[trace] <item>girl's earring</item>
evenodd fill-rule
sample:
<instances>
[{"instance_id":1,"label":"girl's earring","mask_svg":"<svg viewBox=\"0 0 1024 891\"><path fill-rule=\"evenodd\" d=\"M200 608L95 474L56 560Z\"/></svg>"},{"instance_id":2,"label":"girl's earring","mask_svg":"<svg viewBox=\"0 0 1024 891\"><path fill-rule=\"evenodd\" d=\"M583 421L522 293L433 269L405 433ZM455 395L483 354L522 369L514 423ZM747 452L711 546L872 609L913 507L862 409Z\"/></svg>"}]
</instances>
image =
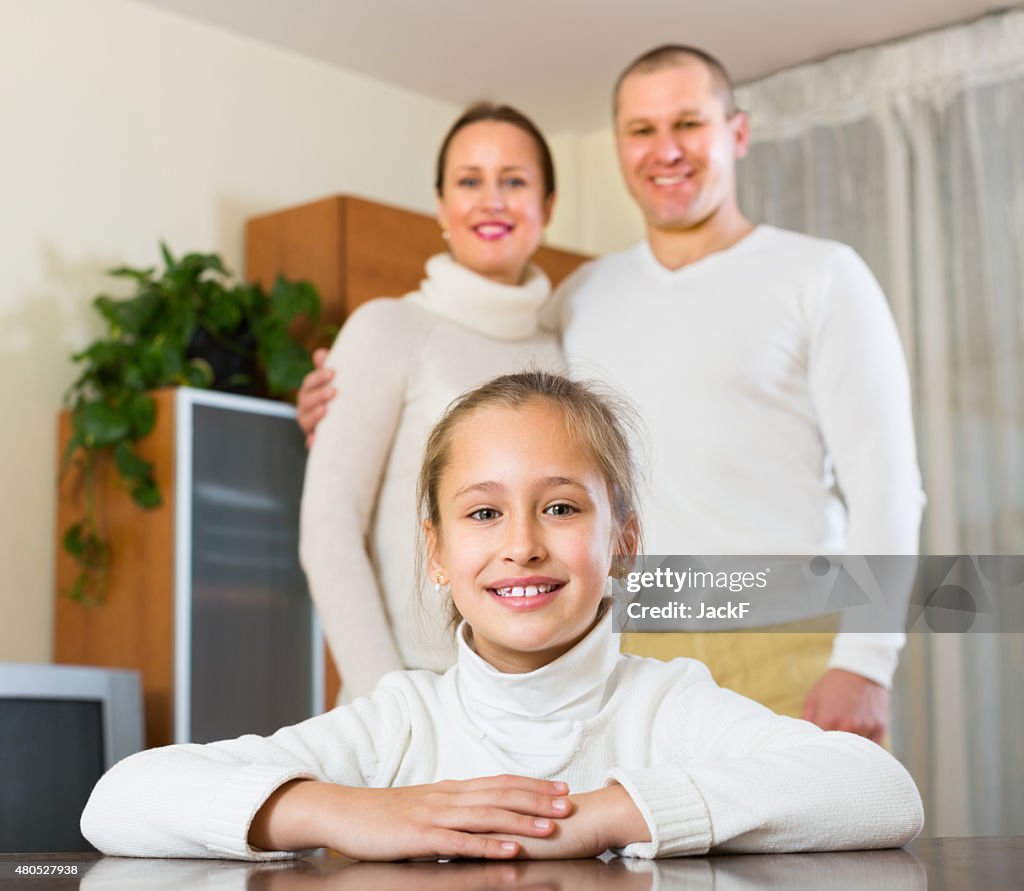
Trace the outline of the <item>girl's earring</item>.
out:
<instances>
[{"instance_id":1,"label":"girl's earring","mask_svg":"<svg viewBox=\"0 0 1024 891\"><path fill-rule=\"evenodd\" d=\"M450 241L450 231L446 228L442 226L441 233L442 238L446 241Z\"/></svg>"},{"instance_id":2,"label":"girl's earring","mask_svg":"<svg viewBox=\"0 0 1024 891\"><path fill-rule=\"evenodd\" d=\"M435 590L437 593L441 593L443 589L448 588L448 583L444 576L441 572L436 573L434 580L435 582Z\"/></svg>"}]
</instances>

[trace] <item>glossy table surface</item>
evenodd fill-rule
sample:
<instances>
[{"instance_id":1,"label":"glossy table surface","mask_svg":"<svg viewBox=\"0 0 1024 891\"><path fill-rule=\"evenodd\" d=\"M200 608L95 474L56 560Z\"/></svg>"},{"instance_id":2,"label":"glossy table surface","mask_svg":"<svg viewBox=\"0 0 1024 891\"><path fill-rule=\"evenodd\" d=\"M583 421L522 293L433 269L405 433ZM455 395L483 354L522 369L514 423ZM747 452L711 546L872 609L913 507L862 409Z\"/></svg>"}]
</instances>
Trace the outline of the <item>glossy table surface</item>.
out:
<instances>
[{"instance_id":1,"label":"glossy table surface","mask_svg":"<svg viewBox=\"0 0 1024 891\"><path fill-rule=\"evenodd\" d=\"M0 889L82 889L112 891L151 891L169 889L216 891L393 891L476 891L524 888L533 891L673 891L741 891L757 889L889 889L958 891L962 889L1024 889L1024 837L921 839L903 850L787 855L731 855L651 861L621 860L592 860L488 863L478 862L372 864L315 856L301 860L258 864L219 860L152 860L105 857L87 854L0 854Z\"/></svg>"}]
</instances>

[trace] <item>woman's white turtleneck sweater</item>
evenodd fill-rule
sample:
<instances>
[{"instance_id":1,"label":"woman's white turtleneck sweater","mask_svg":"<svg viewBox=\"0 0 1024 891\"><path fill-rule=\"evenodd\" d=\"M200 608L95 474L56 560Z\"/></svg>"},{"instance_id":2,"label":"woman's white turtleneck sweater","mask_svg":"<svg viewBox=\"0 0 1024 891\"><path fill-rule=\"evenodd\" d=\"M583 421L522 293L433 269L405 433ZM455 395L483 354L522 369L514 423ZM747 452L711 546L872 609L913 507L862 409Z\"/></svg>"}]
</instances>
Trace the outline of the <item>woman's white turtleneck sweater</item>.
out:
<instances>
[{"instance_id":1,"label":"woman's white turtleneck sweater","mask_svg":"<svg viewBox=\"0 0 1024 891\"><path fill-rule=\"evenodd\" d=\"M461 633L457 665L441 676L424 670L388 674L372 695L265 738L248 736L232 741L149 750L121 761L96 785L82 818L83 834L104 853L131 856L227 857L274 860L291 854L256 850L246 843L251 819L274 790L294 778L308 778L350 786L391 787L509 773L565 780L574 794L617 782L625 788L646 821L651 841L628 845L621 853L642 858L702 854L708 851L774 852L896 847L915 838L923 823L920 797L911 777L893 757L867 739L776 715L752 701L716 686L703 664L686 658L665 662L619 654L609 611L574 649L543 668L525 675L501 674L476 655Z\"/></svg>"},{"instance_id":2,"label":"woman's white turtleneck sweater","mask_svg":"<svg viewBox=\"0 0 1024 891\"><path fill-rule=\"evenodd\" d=\"M565 366L555 337L538 329L538 313L550 295L550 283L541 271L531 266L523 286L501 285L474 273L443 254L429 259L420 289L401 299L374 300L359 307L344 324L327 360L337 392L318 428L308 459L302 505L300 551L312 595L333 656L342 676L344 701L370 692L385 673L407 667L445 670L456 658L446 627L448 608L429 589L421 594L416 575L418 537L415 485L428 433L451 399L493 377L530 367L562 373Z\"/></svg>"}]
</instances>

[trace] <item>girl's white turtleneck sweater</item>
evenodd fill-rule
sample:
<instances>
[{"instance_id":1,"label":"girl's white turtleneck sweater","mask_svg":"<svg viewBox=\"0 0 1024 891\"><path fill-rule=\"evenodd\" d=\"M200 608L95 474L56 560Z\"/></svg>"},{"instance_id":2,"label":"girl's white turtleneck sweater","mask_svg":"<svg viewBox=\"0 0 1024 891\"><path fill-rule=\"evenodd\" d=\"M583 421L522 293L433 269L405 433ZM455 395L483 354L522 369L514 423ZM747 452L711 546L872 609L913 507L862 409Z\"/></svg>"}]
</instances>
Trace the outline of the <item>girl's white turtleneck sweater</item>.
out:
<instances>
[{"instance_id":1,"label":"girl's white turtleneck sweater","mask_svg":"<svg viewBox=\"0 0 1024 891\"><path fill-rule=\"evenodd\" d=\"M437 601L432 590L420 591L416 575L418 539L415 485L428 433L453 398L495 376L528 368L560 372L565 368L556 338L538 328L538 313L550 295L550 282L541 271L531 266L522 286L501 285L474 273L444 254L429 259L420 289L403 298L375 300L360 306L344 324L327 360L337 392L318 428L308 459L302 505L300 551L312 595L333 656L342 676L344 701L369 693L385 673L407 667L444 671L456 658L447 628L448 604Z\"/></svg>"},{"instance_id":2,"label":"girl's white turtleneck sweater","mask_svg":"<svg viewBox=\"0 0 1024 891\"><path fill-rule=\"evenodd\" d=\"M577 646L548 666L528 674L501 674L476 655L460 629L458 663L443 676L426 671L397 672L386 676L373 694L265 738L253 736L205 745L184 745L146 751L120 762L96 785L82 818L83 834L104 853L129 856L276 859L295 853L257 851L246 843L251 819L274 790L294 778L308 778L350 786L391 787L509 773L564 780L576 794L618 781L627 791L646 821L651 841L628 845L620 854L645 858L723 852L781 852L897 847L915 838L923 823L921 800L913 781L898 761L874 743L852 734L823 731L810 723L778 716L750 700L716 686L702 663L682 658L668 663L619 654L609 611Z\"/></svg>"}]
</instances>

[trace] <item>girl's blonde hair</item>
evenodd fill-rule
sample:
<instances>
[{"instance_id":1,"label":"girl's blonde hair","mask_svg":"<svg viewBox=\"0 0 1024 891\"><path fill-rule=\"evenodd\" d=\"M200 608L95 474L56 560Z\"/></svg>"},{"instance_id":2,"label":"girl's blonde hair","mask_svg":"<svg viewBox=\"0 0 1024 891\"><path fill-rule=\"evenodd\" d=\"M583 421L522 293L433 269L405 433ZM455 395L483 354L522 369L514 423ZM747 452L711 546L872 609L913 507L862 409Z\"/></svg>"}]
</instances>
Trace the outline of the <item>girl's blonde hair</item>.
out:
<instances>
[{"instance_id":1,"label":"girl's blonde hair","mask_svg":"<svg viewBox=\"0 0 1024 891\"><path fill-rule=\"evenodd\" d=\"M619 531L617 560L622 561L642 550L639 505L639 474L630 439L636 439L639 427L634 410L619 397L603 392L595 384L578 382L556 374L533 370L496 377L456 398L433 428L428 438L417 487L417 501L421 520L428 520L438 536L442 534L438 492L442 476L449 464L454 432L461 422L479 410L498 407L517 408L539 401L549 401L560 409L569 435L575 443L589 451L607 485L613 516ZM462 620L452 602L452 626ZM419 575L423 579L423 555L426 548L420 548Z\"/></svg>"}]
</instances>

